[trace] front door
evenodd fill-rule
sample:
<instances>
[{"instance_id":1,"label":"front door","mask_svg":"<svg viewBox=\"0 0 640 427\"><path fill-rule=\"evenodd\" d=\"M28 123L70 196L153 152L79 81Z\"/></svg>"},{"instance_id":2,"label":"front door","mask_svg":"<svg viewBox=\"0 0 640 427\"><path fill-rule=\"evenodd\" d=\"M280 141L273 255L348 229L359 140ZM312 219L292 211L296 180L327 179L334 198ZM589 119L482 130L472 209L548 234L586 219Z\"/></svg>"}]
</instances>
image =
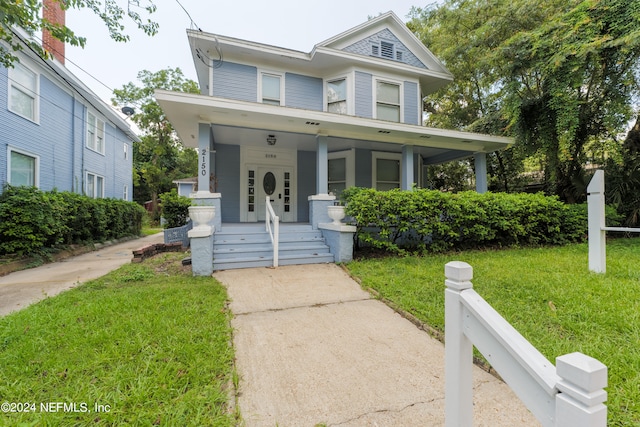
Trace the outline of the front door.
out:
<instances>
[{"instance_id":1,"label":"front door","mask_svg":"<svg viewBox=\"0 0 640 427\"><path fill-rule=\"evenodd\" d=\"M268 195L275 213L281 220L285 220L286 214L289 211L290 205L289 201L290 181L287 176L288 172L283 168L273 167L260 167L258 170L258 177L257 181L258 197L257 203L258 207L258 221L266 220L266 197Z\"/></svg>"}]
</instances>

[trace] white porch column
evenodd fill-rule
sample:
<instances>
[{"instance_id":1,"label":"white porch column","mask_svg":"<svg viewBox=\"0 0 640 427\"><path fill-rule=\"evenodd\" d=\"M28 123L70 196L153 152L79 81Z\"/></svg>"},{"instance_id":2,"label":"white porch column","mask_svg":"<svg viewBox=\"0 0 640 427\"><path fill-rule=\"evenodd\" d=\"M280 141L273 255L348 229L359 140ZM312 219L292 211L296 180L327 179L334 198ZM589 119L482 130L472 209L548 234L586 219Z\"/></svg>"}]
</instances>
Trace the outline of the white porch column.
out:
<instances>
[{"instance_id":1,"label":"white porch column","mask_svg":"<svg viewBox=\"0 0 640 427\"><path fill-rule=\"evenodd\" d=\"M325 135L316 135L317 151L317 173L316 194L328 194L328 137Z\"/></svg>"},{"instance_id":2,"label":"white porch column","mask_svg":"<svg viewBox=\"0 0 640 427\"><path fill-rule=\"evenodd\" d=\"M402 148L401 187L402 190L412 190L414 182L413 178L414 176L414 157L413 155L414 151L412 145L404 145Z\"/></svg>"},{"instance_id":3,"label":"white porch column","mask_svg":"<svg viewBox=\"0 0 640 427\"><path fill-rule=\"evenodd\" d=\"M474 156L475 165L476 185L476 191L479 193L487 193L488 189L487 166L486 153L475 153Z\"/></svg>"}]
</instances>

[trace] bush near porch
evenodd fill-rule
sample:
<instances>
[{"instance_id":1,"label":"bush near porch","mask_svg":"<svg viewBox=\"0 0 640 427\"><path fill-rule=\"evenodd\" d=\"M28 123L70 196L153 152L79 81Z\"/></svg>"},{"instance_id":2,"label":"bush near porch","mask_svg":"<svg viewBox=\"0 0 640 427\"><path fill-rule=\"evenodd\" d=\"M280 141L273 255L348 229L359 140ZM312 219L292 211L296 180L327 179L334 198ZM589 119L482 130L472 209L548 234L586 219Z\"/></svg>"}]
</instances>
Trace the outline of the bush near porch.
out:
<instances>
[{"instance_id":1,"label":"bush near porch","mask_svg":"<svg viewBox=\"0 0 640 427\"><path fill-rule=\"evenodd\" d=\"M95 199L75 193L54 191L44 192L34 187L20 187L6 186L0 196L0 255L12 254L23 255L33 255L63 245L102 241L140 234L144 209L136 203L114 199Z\"/></svg>"},{"instance_id":2,"label":"bush near porch","mask_svg":"<svg viewBox=\"0 0 640 427\"><path fill-rule=\"evenodd\" d=\"M356 223L358 240L364 245L392 252L400 253L408 250L420 252L437 252L488 247L524 246L546 244L563 244L585 240L587 233L587 205L567 205L553 197L536 194L478 193L474 192L448 193L426 189L379 191L366 188L349 188L342 195L347 204L346 212Z\"/></svg>"}]
</instances>

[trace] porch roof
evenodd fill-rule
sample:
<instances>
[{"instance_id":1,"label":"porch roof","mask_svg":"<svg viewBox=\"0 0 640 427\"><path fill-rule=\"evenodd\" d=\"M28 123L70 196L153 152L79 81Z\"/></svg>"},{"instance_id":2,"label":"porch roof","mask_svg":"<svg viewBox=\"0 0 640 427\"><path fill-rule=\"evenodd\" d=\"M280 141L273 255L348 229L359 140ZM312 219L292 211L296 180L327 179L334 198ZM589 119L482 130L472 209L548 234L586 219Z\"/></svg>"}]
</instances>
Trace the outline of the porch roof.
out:
<instances>
[{"instance_id":1,"label":"porch roof","mask_svg":"<svg viewBox=\"0 0 640 427\"><path fill-rule=\"evenodd\" d=\"M293 108L214 97L205 95L157 90L155 94L157 100L185 145L198 148L199 123L213 124L221 130L230 127L267 133L284 133L297 135L297 140L309 140L310 149L314 149L315 136L323 135L333 139L349 140L352 147L370 147L374 144L379 150L383 147L388 151L400 151L403 145L414 145L414 152L445 161L466 157L474 153L487 153L506 148L515 141L510 138L474 133L425 127L311 110ZM226 142L216 137L216 142Z\"/></svg>"}]
</instances>

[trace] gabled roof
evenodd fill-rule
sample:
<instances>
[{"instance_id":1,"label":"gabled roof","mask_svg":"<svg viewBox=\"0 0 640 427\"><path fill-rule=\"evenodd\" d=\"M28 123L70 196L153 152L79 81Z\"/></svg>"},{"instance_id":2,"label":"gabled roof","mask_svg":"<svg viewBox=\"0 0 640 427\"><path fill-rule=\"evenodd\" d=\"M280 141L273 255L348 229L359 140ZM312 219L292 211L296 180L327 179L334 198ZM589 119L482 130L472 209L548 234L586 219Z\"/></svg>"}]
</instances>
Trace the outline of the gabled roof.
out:
<instances>
[{"instance_id":1,"label":"gabled roof","mask_svg":"<svg viewBox=\"0 0 640 427\"><path fill-rule=\"evenodd\" d=\"M453 77L453 76L437 58L409 29L399 18L394 12L389 11L335 36L316 45L314 50L325 48L337 50L341 51L351 45L369 37L386 29L390 30L428 69L434 71Z\"/></svg>"},{"instance_id":2,"label":"gabled roof","mask_svg":"<svg viewBox=\"0 0 640 427\"><path fill-rule=\"evenodd\" d=\"M212 60L215 65L225 61L256 65L264 64L269 67L312 76L324 77L333 73L343 72L345 68L354 66L374 71L392 73L400 76L419 80L423 94L429 94L453 80L453 76L427 48L417 38L393 12L388 12L314 46L311 52L307 53L261 43L193 30L186 30L201 88L206 94L209 83L209 73ZM385 30L390 31L424 66L416 66L411 64L358 53L346 48L351 45Z\"/></svg>"}]
</instances>

